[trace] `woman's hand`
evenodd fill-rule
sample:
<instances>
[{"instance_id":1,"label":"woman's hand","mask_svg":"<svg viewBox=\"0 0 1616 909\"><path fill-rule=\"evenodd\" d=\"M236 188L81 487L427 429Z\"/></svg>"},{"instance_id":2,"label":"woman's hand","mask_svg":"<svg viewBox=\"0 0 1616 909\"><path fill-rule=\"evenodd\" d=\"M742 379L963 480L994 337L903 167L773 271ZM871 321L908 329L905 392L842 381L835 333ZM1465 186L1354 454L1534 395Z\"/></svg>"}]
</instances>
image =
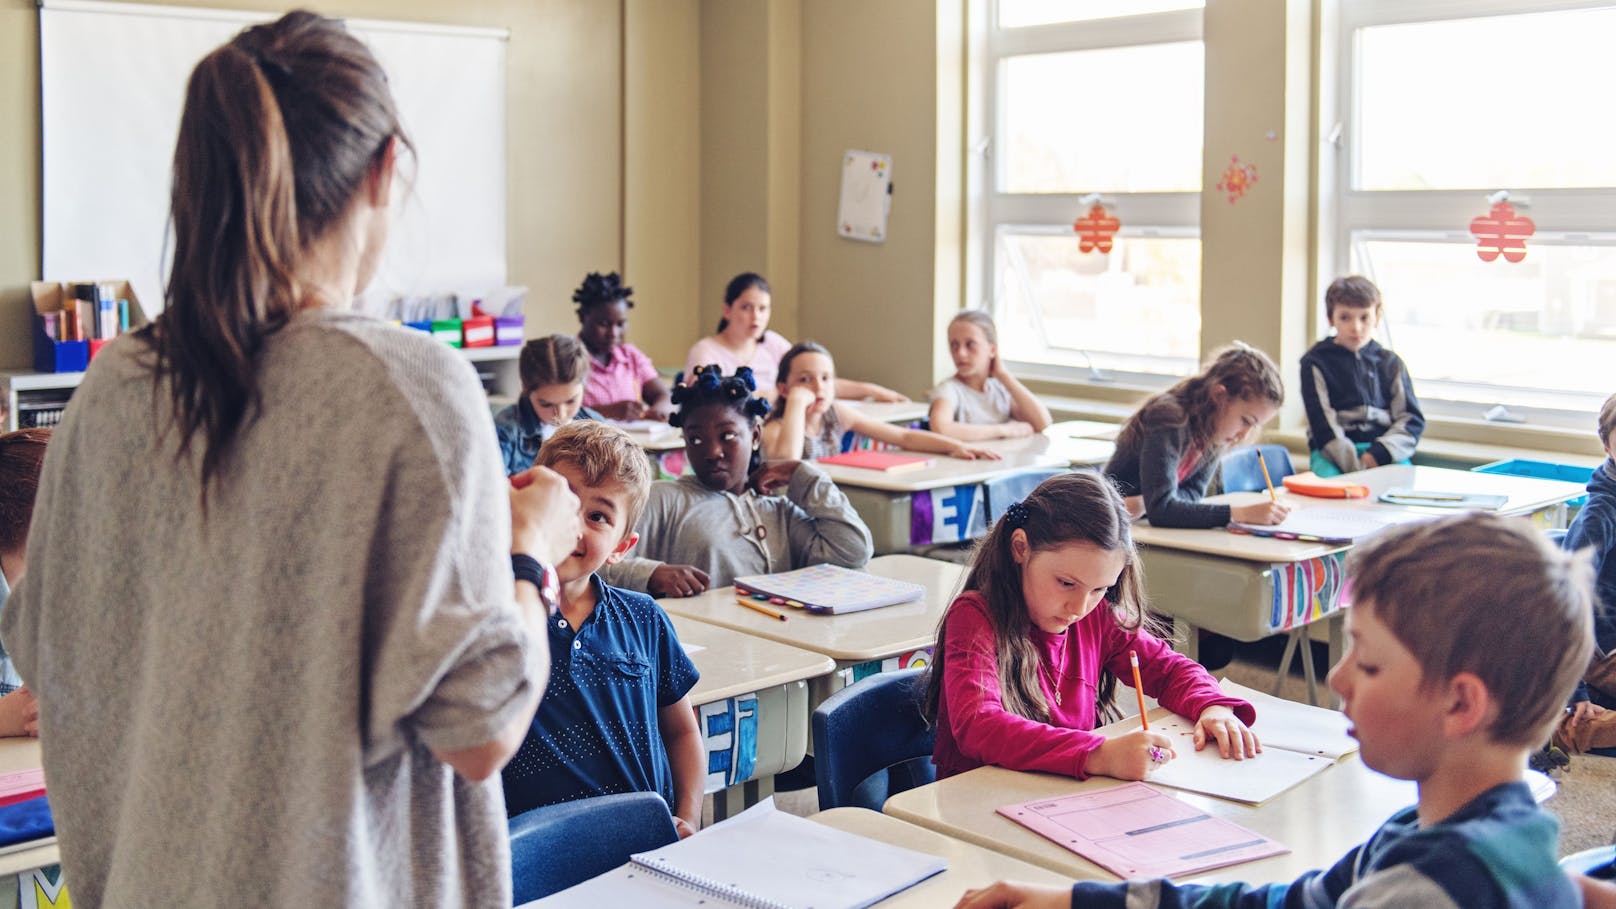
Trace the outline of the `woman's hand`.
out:
<instances>
[{"instance_id":1,"label":"woman's hand","mask_svg":"<svg viewBox=\"0 0 1616 909\"><path fill-rule=\"evenodd\" d=\"M39 707L35 696L25 685L0 698L0 737L38 736Z\"/></svg>"},{"instance_id":2,"label":"woman's hand","mask_svg":"<svg viewBox=\"0 0 1616 909\"><path fill-rule=\"evenodd\" d=\"M1290 512L1290 507L1280 502L1264 501L1257 503L1231 507L1231 521L1248 524L1261 525L1275 525L1283 522Z\"/></svg>"},{"instance_id":3,"label":"woman's hand","mask_svg":"<svg viewBox=\"0 0 1616 909\"><path fill-rule=\"evenodd\" d=\"M582 532L579 499L571 491L565 478L548 468L537 466L511 477L512 552L528 554L540 559L552 567L558 565L571 554Z\"/></svg>"},{"instance_id":4,"label":"woman's hand","mask_svg":"<svg viewBox=\"0 0 1616 909\"><path fill-rule=\"evenodd\" d=\"M1226 759L1242 760L1249 757L1254 757L1263 750L1256 734L1239 719L1228 706L1215 705L1207 708L1202 712L1196 723L1193 742L1196 750L1202 750L1211 739L1216 741L1220 755Z\"/></svg>"},{"instance_id":5,"label":"woman's hand","mask_svg":"<svg viewBox=\"0 0 1616 909\"><path fill-rule=\"evenodd\" d=\"M797 460L769 461L751 475L748 481L749 486L760 495L771 495L776 494L775 490L788 485L801 462Z\"/></svg>"},{"instance_id":6,"label":"woman's hand","mask_svg":"<svg viewBox=\"0 0 1616 909\"><path fill-rule=\"evenodd\" d=\"M1176 757L1170 737L1162 733L1140 729L1108 739L1090 755L1085 765L1086 772L1091 775L1101 775L1124 780L1143 780L1150 771Z\"/></svg>"}]
</instances>

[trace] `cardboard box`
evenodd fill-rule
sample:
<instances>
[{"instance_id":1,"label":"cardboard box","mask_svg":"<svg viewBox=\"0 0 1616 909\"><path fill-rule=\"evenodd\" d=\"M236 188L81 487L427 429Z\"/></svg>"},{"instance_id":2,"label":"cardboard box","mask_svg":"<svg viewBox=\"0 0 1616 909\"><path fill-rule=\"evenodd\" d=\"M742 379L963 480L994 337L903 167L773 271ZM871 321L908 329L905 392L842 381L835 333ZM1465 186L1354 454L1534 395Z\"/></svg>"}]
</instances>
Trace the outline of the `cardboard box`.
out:
<instances>
[{"instance_id":1,"label":"cardboard box","mask_svg":"<svg viewBox=\"0 0 1616 909\"><path fill-rule=\"evenodd\" d=\"M494 318L495 344L499 346L507 346L520 345L524 343L524 337L525 319L523 315L515 316L498 316Z\"/></svg>"},{"instance_id":2,"label":"cardboard box","mask_svg":"<svg viewBox=\"0 0 1616 909\"><path fill-rule=\"evenodd\" d=\"M462 320L462 338L464 347L468 348L493 346L495 342L495 330L493 316L473 316Z\"/></svg>"},{"instance_id":3,"label":"cardboard box","mask_svg":"<svg viewBox=\"0 0 1616 909\"><path fill-rule=\"evenodd\" d=\"M460 319L445 319L443 320L433 320L431 332L434 338L453 347L458 348L462 347L462 323Z\"/></svg>"},{"instance_id":4,"label":"cardboard box","mask_svg":"<svg viewBox=\"0 0 1616 909\"><path fill-rule=\"evenodd\" d=\"M87 318L85 322L85 337L78 337L77 301L73 292L75 285L92 284L110 287L114 300L128 300L128 330L133 331L145 326L148 320L128 280L101 280L62 282L35 281L30 286L34 312L31 319L34 345L34 370L41 372L72 372L85 370L94 354L99 352L109 340L90 330L95 318ZM54 338L47 330L47 316L55 317L56 331Z\"/></svg>"}]
</instances>

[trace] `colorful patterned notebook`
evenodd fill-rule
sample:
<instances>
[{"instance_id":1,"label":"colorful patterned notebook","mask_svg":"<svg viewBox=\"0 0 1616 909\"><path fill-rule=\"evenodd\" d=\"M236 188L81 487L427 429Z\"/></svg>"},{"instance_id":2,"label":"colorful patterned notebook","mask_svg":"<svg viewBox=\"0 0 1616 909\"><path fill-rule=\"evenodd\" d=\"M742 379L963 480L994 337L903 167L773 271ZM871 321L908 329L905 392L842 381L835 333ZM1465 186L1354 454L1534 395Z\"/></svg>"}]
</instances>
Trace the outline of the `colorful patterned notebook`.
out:
<instances>
[{"instance_id":1,"label":"colorful patterned notebook","mask_svg":"<svg viewBox=\"0 0 1616 909\"><path fill-rule=\"evenodd\" d=\"M821 564L789 572L735 578L736 594L752 596L775 604L804 609L810 613L841 614L888 606L920 599L927 591L920 585L826 564Z\"/></svg>"}]
</instances>

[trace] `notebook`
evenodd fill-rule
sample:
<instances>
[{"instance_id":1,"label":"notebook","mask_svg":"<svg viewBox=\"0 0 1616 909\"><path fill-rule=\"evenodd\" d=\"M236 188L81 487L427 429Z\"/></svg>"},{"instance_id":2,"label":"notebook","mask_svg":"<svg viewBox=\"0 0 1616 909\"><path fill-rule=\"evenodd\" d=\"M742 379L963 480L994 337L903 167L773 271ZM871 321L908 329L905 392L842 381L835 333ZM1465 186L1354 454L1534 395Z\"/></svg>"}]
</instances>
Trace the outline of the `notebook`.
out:
<instances>
[{"instance_id":1,"label":"notebook","mask_svg":"<svg viewBox=\"0 0 1616 909\"><path fill-rule=\"evenodd\" d=\"M629 863L564 891L526 905L535 909L634 907L746 907L750 909L862 909L947 869L945 859L850 833L776 810L771 797L734 817L661 849L632 855Z\"/></svg>"},{"instance_id":2,"label":"notebook","mask_svg":"<svg viewBox=\"0 0 1616 909\"><path fill-rule=\"evenodd\" d=\"M1416 513L1374 509L1321 506L1295 509L1282 523L1275 525L1261 525L1230 522L1227 529L1231 532L1287 539L1326 543L1352 543L1369 537L1394 524L1426 517Z\"/></svg>"},{"instance_id":3,"label":"notebook","mask_svg":"<svg viewBox=\"0 0 1616 909\"><path fill-rule=\"evenodd\" d=\"M38 768L0 773L0 807L44 795L46 791L43 770Z\"/></svg>"},{"instance_id":4,"label":"notebook","mask_svg":"<svg viewBox=\"0 0 1616 909\"><path fill-rule=\"evenodd\" d=\"M1136 782L1054 798L999 807L997 812L1123 878L1159 878L1185 875L1290 852L1285 846L1232 822L1215 816L1143 783Z\"/></svg>"},{"instance_id":5,"label":"notebook","mask_svg":"<svg viewBox=\"0 0 1616 909\"><path fill-rule=\"evenodd\" d=\"M820 458L817 463L837 465L889 472L895 472L921 469L932 465L934 459L883 451L863 450L856 450Z\"/></svg>"},{"instance_id":6,"label":"notebook","mask_svg":"<svg viewBox=\"0 0 1616 909\"><path fill-rule=\"evenodd\" d=\"M843 614L888 606L920 599L927 593L923 586L828 564L822 564L787 572L734 578L736 593L818 614Z\"/></svg>"},{"instance_id":7,"label":"notebook","mask_svg":"<svg viewBox=\"0 0 1616 909\"><path fill-rule=\"evenodd\" d=\"M1212 743L1199 752L1193 746L1194 722L1172 714L1151 718L1151 729L1173 737L1176 758L1151 772L1147 782L1253 804L1264 802L1334 765L1342 756L1358 751L1358 742L1347 733L1350 723L1340 711L1278 699L1225 679L1218 682L1225 694L1248 701L1256 708L1257 720L1252 727L1262 743L1263 751L1253 758L1237 761L1223 758Z\"/></svg>"},{"instance_id":8,"label":"notebook","mask_svg":"<svg viewBox=\"0 0 1616 909\"><path fill-rule=\"evenodd\" d=\"M1507 503L1507 496L1494 494L1470 493L1415 489L1410 487L1391 487L1379 496L1379 501L1397 505L1489 511L1496 511Z\"/></svg>"}]
</instances>

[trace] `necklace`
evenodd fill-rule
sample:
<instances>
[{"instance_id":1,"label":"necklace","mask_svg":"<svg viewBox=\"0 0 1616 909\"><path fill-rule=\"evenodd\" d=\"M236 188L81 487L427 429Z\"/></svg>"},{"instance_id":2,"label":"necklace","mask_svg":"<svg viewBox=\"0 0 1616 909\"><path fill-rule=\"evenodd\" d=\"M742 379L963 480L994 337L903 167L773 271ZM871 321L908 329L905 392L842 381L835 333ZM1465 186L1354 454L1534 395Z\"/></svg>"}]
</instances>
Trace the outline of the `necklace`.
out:
<instances>
[{"instance_id":1,"label":"necklace","mask_svg":"<svg viewBox=\"0 0 1616 909\"><path fill-rule=\"evenodd\" d=\"M1040 659L1040 674L1049 682L1050 686L1054 693L1055 706L1060 707L1062 703L1062 694L1060 684L1060 677L1054 673L1051 667L1047 666Z\"/></svg>"}]
</instances>

